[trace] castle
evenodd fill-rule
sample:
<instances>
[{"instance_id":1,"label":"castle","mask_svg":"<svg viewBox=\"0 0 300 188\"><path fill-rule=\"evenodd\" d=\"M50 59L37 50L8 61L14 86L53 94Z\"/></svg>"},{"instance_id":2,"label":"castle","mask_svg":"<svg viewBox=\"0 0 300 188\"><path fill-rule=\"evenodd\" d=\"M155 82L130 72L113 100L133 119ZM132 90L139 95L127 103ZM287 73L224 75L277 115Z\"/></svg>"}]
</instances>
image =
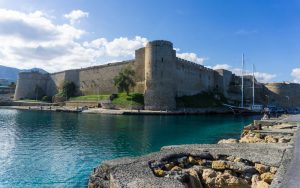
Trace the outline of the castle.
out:
<instances>
[{"instance_id":1,"label":"castle","mask_svg":"<svg viewBox=\"0 0 300 188\"><path fill-rule=\"evenodd\" d=\"M136 85L132 91L144 94L144 99L145 109L152 110L171 110L176 109L176 97L195 95L205 91L214 91L221 93L229 99L236 100L240 100L240 91L241 78L235 75L231 72L223 69L217 70L213 70L192 62L176 57L176 53L171 42L159 40L149 42L146 46L135 51L135 59L126 61L79 69L68 70L60 72L48 74L43 74L36 72L25 72L19 73L15 95L16 100L20 99L35 98L36 94L34 88L38 87L42 89L46 96L52 96L56 94L61 87L64 81L74 82L82 95L99 94L109 94L116 93L117 89L114 85L114 77L118 75L121 70L126 67L131 67L135 72L135 79ZM300 106L300 84L294 84L281 83L273 84L262 84L255 81L256 93L256 100L260 102L270 101L274 98L278 103L277 105L285 106L289 105L285 95L289 95L289 100L294 101L293 104ZM252 81L252 77L245 76L245 99L250 101L252 94L251 89Z\"/></svg>"}]
</instances>

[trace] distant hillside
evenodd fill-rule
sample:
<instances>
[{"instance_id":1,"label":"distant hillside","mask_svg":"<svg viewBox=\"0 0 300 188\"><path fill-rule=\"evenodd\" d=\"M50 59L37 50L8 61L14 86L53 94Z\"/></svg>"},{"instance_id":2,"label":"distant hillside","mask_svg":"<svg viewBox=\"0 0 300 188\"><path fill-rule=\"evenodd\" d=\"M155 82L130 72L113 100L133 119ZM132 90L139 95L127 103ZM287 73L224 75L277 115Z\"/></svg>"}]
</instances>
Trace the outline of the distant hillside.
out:
<instances>
[{"instance_id":1,"label":"distant hillside","mask_svg":"<svg viewBox=\"0 0 300 188\"><path fill-rule=\"evenodd\" d=\"M48 73L44 70L39 68L27 69L19 69L11 67L8 67L0 65L0 79L5 79L9 81L15 82L17 79L18 73L21 72L26 72L37 71L43 73Z\"/></svg>"}]
</instances>

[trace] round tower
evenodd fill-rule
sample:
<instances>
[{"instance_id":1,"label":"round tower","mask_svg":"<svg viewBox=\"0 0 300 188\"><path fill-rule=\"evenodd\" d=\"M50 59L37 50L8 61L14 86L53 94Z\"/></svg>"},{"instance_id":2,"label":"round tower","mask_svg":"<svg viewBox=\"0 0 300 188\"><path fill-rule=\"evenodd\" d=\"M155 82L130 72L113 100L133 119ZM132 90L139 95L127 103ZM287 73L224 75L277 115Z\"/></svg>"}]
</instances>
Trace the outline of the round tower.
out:
<instances>
[{"instance_id":1,"label":"round tower","mask_svg":"<svg viewBox=\"0 0 300 188\"><path fill-rule=\"evenodd\" d=\"M15 100L24 99L35 99L37 95L39 95L42 93L37 94L36 92L36 88L39 87L41 91L40 92L46 93L46 88L48 75L47 74L43 74L36 72L21 72L18 74L18 78L15 93L14 98Z\"/></svg>"},{"instance_id":2,"label":"round tower","mask_svg":"<svg viewBox=\"0 0 300 188\"><path fill-rule=\"evenodd\" d=\"M176 68L176 53L171 42L167 41L160 40L156 40L148 43L145 48L145 94L144 99L145 105L145 109L152 110L172 110L176 108L175 93L175 86L174 79Z\"/></svg>"}]
</instances>

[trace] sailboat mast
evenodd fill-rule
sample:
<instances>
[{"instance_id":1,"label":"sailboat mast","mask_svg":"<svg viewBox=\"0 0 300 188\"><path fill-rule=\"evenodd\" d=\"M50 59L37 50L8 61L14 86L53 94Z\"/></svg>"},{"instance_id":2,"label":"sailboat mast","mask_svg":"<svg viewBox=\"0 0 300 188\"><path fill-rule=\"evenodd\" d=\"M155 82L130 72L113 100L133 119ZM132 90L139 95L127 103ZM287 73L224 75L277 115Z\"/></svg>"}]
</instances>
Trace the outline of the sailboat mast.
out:
<instances>
[{"instance_id":1,"label":"sailboat mast","mask_svg":"<svg viewBox=\"0 0 300 188\"><path fill-rule=\"evenodd\" d=\"M242 55L242 79L241 94L242 94L241 99L241 107L244 107L244 52Z\"/></svg>"},{"instance_id":2,"label":"sailboat mast","mask_svg":"<svg viewBox=\"0 0 300 188\"><path fill-rule=\"evenodd\" d=\"M253 69L252 78L252 91L253 95L252 98L253 96L252 103L253 103L252 106L254 106L255 102L255 84L254 69L254 63L252 69Z\"/></svg>"}]
</instances>

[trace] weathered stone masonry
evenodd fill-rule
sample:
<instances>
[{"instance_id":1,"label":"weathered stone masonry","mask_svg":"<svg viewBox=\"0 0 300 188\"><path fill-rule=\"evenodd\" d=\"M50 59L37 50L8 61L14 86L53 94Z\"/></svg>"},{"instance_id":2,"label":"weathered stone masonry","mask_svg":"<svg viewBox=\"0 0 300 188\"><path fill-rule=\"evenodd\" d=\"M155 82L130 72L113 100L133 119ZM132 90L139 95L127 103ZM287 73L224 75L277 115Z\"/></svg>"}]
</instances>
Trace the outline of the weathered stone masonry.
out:
<instances>
[{"instance_id":1,"label":"weathered stone masonry","mask_svg":"<svg viewBox=\"0 0 300 188\"><path fill-rule=\"evenodd\" d=\"M113 83L113 78L125 67L130 67L136 72L135 80L137 84L133 89L135 92L144 93L145 109L156 110L176 109L176 103L175 98L181 96L198 94L204 91L217 91L234 100L239 100L240 96L240 78L229 71L221 69L217 70L209 69L201 65L176 57L176 52L173 48L173 44L168 41L158 40L147 43L146 47L135 50L135 59L126 61L91 67L80 69L69 70L45 75L38 73L30 72L32 73L24 72L19 74L15 95L15 99L28 98L35 98L34 88L38 86L43 89L46 95L51 96L56 94L64 81L71 81L75 83L81 95L96 94L107 94L116 93L117 89ZM256 101L265 101L265 96L279 98L283 107L287 103L285 97L281 95L280 89L285 87L279 87L277 84L275 90L268 84L266 88L263 84L256 82ZM297 84L290 88L294 94L290 100L295 99L300 106L300 95L300 86ZM245 80L247 87L245 87L246 100L251 100L251 77L246 77Z\"/></svg>"}]
</instances>

